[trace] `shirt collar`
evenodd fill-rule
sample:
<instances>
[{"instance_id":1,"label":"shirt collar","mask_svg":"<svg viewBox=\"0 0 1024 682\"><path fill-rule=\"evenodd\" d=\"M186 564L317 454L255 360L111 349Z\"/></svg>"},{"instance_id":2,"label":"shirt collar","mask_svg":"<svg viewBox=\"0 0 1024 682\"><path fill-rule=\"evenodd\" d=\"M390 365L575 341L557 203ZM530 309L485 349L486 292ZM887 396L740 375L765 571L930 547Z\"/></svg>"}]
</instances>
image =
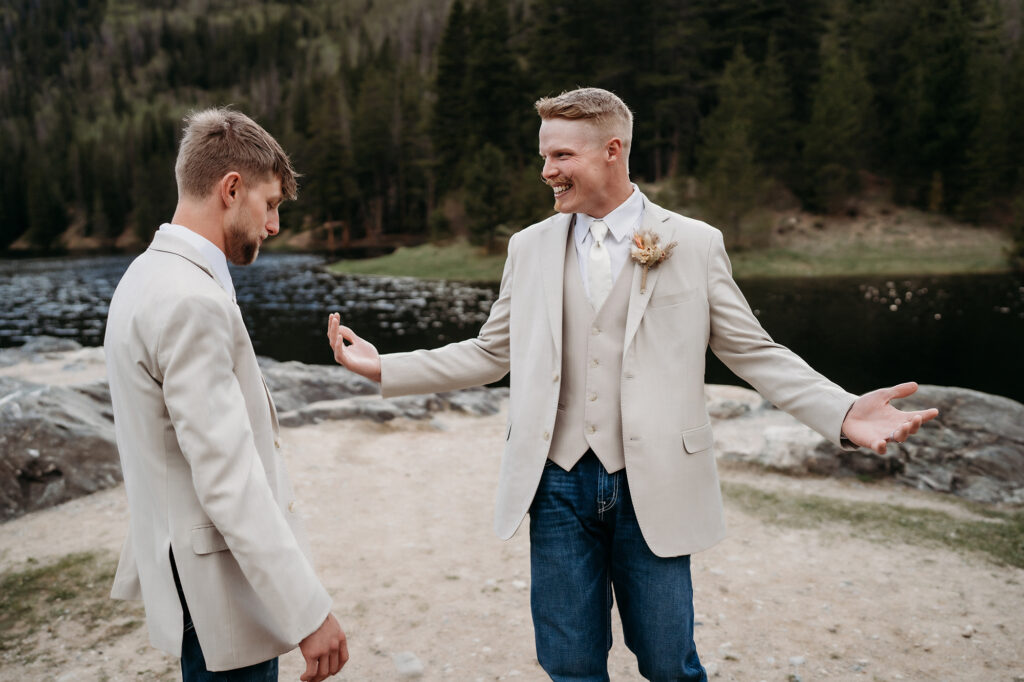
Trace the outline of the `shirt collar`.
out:
<instances>
[{"instance_id":1,"label":"shirt collar","mask_svg":"<svg viewBox=\"0 0 1024 682\"><path fill-rule=\"evenodd\" d=\"M636 185L632 184L633 191L628 198L602 219L608 227L609 231L616 242L620 242L636 230L640 222L644 208L644 201L642 193ZM578 246L582 245L583 241L589 233L590 225L596 219L586 214L577 213L576 220L574 238Z\"/></svg>"},{"instance_id":2,"label":"shirt collar","mask_svg":"<svg viewBox=\"0 0 1024 682\"><path fill-rule=\"evenodd\" d=\"M197 250L210 266L214 273L217 280L234 301L235 292L224 252L210 241L196 232L182 225L165 223L160 226L160 230L181 239Z\"/></svg>"}]
</instances>

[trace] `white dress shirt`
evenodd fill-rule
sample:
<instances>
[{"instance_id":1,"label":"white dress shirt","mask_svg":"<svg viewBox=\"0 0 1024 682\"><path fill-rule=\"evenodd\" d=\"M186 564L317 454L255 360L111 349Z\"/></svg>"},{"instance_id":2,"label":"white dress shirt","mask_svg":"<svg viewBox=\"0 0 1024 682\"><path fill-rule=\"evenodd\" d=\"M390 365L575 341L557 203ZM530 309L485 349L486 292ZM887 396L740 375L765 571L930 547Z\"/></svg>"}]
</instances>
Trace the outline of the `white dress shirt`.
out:
<instances>
[{"instance_id":1,"label":"white dress shirt","mask_svg":"<svg viewBox=\"0 0 1024 682\"><path fill-rule=\"evenodd\" d=\"M220 284L230 296L232 300L236 300L235 291L225 255L223 251L204 237L184 226L176 224L165 223L160 226L159 230L168 233L185 241L191 246L197 250L210 266Z\"/></svg>"},{"instance_id":2,"label":"white dress shirt","mask_svg":"<svg viewBox=\"0 0 1024 682\"><path fill-rule=\"evenodd\" d=\"M611 272L613 285L630 255L633 234L640 227L644 210L643 195L634 183L632 193L625 201L601 219L605 222L609 229L603 245L608 249L611 264ZM574 231L574 239L579 267L586 293L590 297L588 273L589 252L594 239L590 231L590 224L597 219L585 214L577 213Z\"/></svg>"}]
</instances>

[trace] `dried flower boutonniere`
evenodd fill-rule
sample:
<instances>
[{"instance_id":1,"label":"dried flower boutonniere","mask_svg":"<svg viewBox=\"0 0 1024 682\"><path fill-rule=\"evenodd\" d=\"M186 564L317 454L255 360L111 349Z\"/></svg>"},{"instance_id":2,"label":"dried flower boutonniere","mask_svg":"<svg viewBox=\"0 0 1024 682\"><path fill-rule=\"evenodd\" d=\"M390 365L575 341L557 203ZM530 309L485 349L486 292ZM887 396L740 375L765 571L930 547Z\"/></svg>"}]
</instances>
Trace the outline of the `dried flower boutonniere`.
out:
<instances>
[{"instance_id":1,"label":"dried flower boutonniere","mask_svg":"<svg viewBox=\"0 0 1024 682\"><path fill-rule=\"evenodd\" d=\"M645 230L634 233L633 238L634 245L631 250L631 259L636 263L643 266L643 270L641 286L641 293L645 293L648 270L657 266L669 257L677 242L673 241L663 248L659 244L659 237L653 230Z\"/></svg>"}]
</instances>

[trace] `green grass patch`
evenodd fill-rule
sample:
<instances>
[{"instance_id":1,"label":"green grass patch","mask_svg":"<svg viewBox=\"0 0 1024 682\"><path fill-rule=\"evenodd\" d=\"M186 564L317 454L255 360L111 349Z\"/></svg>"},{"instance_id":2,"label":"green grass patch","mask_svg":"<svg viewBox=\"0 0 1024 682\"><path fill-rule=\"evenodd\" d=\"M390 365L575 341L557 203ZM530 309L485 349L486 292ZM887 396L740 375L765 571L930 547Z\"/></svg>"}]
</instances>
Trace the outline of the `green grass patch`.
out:
<instances>
[{"instance_id":1,"label":"green grass patch","mask_svg":"<svg viewBox=\"0 0 1024 682\"><path fill-rule=\"evenodd\" d=\"M33 559L26 561L23 568L0 573L0 653L13 651L22 662L29 662L42 653L25 644L41 633L51 631L59 622L73 621L83 626L86 633L81 642L81 649L87 649L127 634L142 624L143 612L139 606L110 599L109 592L116 569L116 560L112 557L87 552L70 554L48 563L41 563Z\"/></svg>"},{"instance_id":2,"label":"green grass patch","mask_svg":"<svg viewBox=\"0 0 1024 682\"><path fill-rule=\"evenodd\" d=\"M848 276L853 275L927 275L1007 272L1008 268L1004 242L980 231L976 242L970 245L958 244L953 248L939 244L915 245L909 240L884 245L852 243L847 240L826 239L803 248L771 248L730 251L735 278ZM463 241L400 248L391 254L377 258L341 261L328 267L332 272L355 275L402 276L431 279L490 282L500 282L505 254L490 254Z\"/></svg>"},{"instance_id":3,"label":"green grass patch","mask_svg":"<svg viewBox=\"0 0 1024 682\"><path fill-rule=\"evenodd\" d=\"M1005 253L998 245L982 243L973 247L952 249L926 248L915 251L892 246L875 246L834 244L834 247L811 251L775 248L734 252L730 256L736 278L865 275L928 275L1005 272L1009 270Z\"/></svg>"},{"instance_id":4,"label":"green grass patch","mask_svg":"<svg viewBox=\"0 0 1024 682\"><path fill-rule=\"evenodd\" d=\"M905 543L977 553L998 564L1024 568L1024 511L1003 512L964 503L965 508L990 520L959 519L941 511L867 502L838 500L821 496L767 492L745 484L723 483L723 492L727 501L734 507L768 522L788 527L815 528L839 524L850 536L873 541Z\"/></svg>"},{"instance_id":5,"label":"green grass patch","mask_svg":"<svg viewBox=\"0 0 1024 682\"><path fill-rule=\"evenodd\" d=\"M506 254L488 254L464 241L458 241L447 244L428 244L412 247L402 247L385 256L370 259L342 261L329 266L330 271L341 274L388 276L487 282L500 282Z\"/></svg>"}]
</instances>

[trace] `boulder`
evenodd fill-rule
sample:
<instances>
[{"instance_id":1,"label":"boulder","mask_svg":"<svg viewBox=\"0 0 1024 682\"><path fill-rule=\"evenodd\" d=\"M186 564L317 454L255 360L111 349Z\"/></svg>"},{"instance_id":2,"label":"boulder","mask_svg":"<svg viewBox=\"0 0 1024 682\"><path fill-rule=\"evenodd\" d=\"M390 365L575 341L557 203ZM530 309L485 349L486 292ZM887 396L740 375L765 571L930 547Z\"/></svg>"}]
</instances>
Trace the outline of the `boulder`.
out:
<instances>
[{"instance_id":1,"label":"boulder","mask_svg":"<svg viewBox=\"0 0 1024 682\"><path fill-rule=\"evenodd\" d=\"M379 388L377 384L345 369L338 365L307 365L296 361L280 362L261 356L258 361L279 412L291 412L313 403L324 401L332 401L359 396L379 394Z\"/></svg>"},{"instance_id":2,"label":"boulder","mask_svg":"<svg viewBox=\"0 0 1024 682\"><path fill-rule=\"evenodd\" d=\"M0 367L8 367L25 361L34 362L40 362L51 358L54 354L82 349L82 345L73 340L49 336L36 336L29 339L24 345L17 347L0 349Z\"/></svg>"},{"instance_id":3,"label":"boulder","mask_svg":"<svg viewBox=\"0 0 1024 682\"><path fill-rule=\"evenodd\" d=\"M105 383L71 387L41 385L11 377L0 377L0 521L115 485L121 478L108 393Z\"/></svg>"},{"instance_id":4,"label":"boulder","mask_svg":"<svg viewBox=\"0 0 1024 682\"><path fill-rule=\"evenodd\" d=\"M890 477L915 488L950 493L976 502L1024 504L1024 405L1010 399L963 388L922 385L915 395L898 403L900 409L915 410L936 407L941 413L906 442L891 444L885 456L866 449L842 450L784 413L763 406L747 410L718 410L716 437L719 457L723 460L753 464L784 473L877 478ZM752 405L752 398L739 404ZM719 405L730 402L719 398Z\"/></svg>"}]
</instances>

